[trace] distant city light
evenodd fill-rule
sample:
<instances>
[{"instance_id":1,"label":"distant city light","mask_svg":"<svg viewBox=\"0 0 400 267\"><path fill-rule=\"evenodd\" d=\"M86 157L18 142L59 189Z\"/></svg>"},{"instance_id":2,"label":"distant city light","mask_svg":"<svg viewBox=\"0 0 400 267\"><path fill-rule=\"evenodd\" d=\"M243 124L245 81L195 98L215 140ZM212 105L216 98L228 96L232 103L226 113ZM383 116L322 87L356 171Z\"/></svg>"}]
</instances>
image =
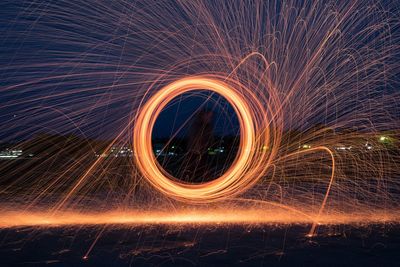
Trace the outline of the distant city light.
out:
<instances>
[{"instance_id":1,"label":"distant city light","mask_svg":"<svg viewBox=\"0 0 400 267\"><path fill-rule=\"evenodd\" d=\"M334 148L337 150L342 150L340 151L351 150L352 148L352 146L350 146L340 145Z\"/></svg>"},{"instance_id":2,"label":"distant city light","mask_svg":"<svg viewBox=\"0 0 400 267\"><path fill-rule=\"evenodd\" d=\"M388 141L389 138L385 136L380 136L379 140L383 142L386 141Z\"/></svg>"},{"instance_id":3,"label":"distant city light","mask_svg":"<svg viewBox=\"0 0 400 267\"><path fill-rule=\"evenodd\" d=\"M23 151L18 149L17 150L13 149L7 149L5 150L0 152L0 160L1 158L6 159L12 159L20 157L22 155Z\"/></svg>"},{"instance_id":4,"label":"distant city light","mask_svg":"<svg viewBox=\"0 0 400 267\"><path fill-rule=\"evenodd\" d=\"M113 147L111 148L109 153L105 152L100 154L96 153L95 154L96 157L132 157L133 153L131 148L124 146L120 146L122 147Z\"/></svg>"},{"instance_id":5,"label":"distant city light","mask_svg":"<svg viewBox=\"0 0 400 267\"><path fill-rule=\"evenodd\" d=\"M365 146L368 150L371 150L373 148L371 144L370 143L366 143Z\"/></svg>"}]
</instances>

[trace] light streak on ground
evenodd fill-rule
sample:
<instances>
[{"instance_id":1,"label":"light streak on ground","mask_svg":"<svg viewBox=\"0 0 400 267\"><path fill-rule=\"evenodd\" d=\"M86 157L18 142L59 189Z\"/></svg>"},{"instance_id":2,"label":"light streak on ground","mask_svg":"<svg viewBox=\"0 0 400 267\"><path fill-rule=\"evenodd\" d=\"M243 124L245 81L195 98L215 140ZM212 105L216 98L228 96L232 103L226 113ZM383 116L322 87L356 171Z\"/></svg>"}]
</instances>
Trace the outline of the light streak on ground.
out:
<instances>
[{"instance_id":1,"label":"light streak on ground","mask_svg":"<svg viewBox=\"0 0 400 267\"><path fill-rule=\"evenodd\" d=\"M113 227L123 226L154 225L160 224L165 225L198 225L205 224L218 225L241 224L247 225L280 224L311 224L315 222L319 225L344 224L359 224L363 225L379 223L397 223L400 219L400 214L399 210L382 212L378 210L370 213L349 213L333 212L323 215L313 214L305 216L294 212L288 212L276 210L254 209L221 209L189 211L188 210L182 211L167 212L163 211L158 212L150 211L146 212L142 211L128 211L90 212L81 213L79 212L60 212L56 213L39 211L35 212L3 211L0 216L0 228L24 227L29 226L60 227L75 227L85 225L109 225Z\"/></svg>"}]
</instances>

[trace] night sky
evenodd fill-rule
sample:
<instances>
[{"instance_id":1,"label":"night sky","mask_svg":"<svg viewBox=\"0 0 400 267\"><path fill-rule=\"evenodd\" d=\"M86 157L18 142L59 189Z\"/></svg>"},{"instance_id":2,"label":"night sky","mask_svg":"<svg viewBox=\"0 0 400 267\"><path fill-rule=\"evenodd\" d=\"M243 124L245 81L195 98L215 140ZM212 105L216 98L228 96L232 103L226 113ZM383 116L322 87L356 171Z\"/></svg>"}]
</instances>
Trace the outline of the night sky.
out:
<instances>
[{"instance_id":1,"label":"night sky","mask_svg":"<svg viewBox=\"0 0 400 267\"><path fill-rule=\"evenodd\" d=\"M98 48L94 45L88 46L82 36L96 39L99 44L105 40L105 36L91 31L89 25L85 28L78 28L79 24L69 25L35 12L35 8L43 8L47 1L37 1L33 3L26 1L3 1L0 5L0 64L0 86L2 87L0 101L0 140L8 142L15 142L32 137L35 133L70 134L82 135L91 138L113 138L128 122L134 111L132 107L136 106L140 98L135 92L143 89L128 83L138 75L127 72L126 67L120 67L124 51L121 47L115 52L106 46ZM180 97L170 104L157 120L153 134L155 138L168 137L187 121L193 113L202 108L206 108L214 111L214 126L216 135L237 135L239 128L236 116L230 105L223 99L215 95L206 100L211 94L203 91ZM77 14L81 12L77 4L60 3L56 8L48 5L48 11L72 7ZM136 57L135 47L126 61ZM158 66L149 62L144 63L150 68ZM116 36L123 29L114 30L112 35ZM187 129L183 129L177 136L183 136ZM82 109L81 114L74 114L74 110ZM96 73L87 76L83 73ZM68 40L77 38L77 42ZM95 87L101 87L97 90L91 90ZM87 111L81 107L90 107ZM143 50L143 46L136 49ZM87 56L88 52L94 55ZM67 35L72 32L71 37Z\"/></svg>"},{"instance_id":2,"label":"night sky","mask_svg":"<svg viewBox=\"0 0 400 267\"><path fill-rule=\"evenodd\" d=\"M149 81L164 71L170 59L159 51L146 44L141 35L124 27L114 28L119 22L117 14L131 15L133 11L146 6L127 2L125 6L116 4L112 9L109 18L98 17L98 12L106 12L105 7L98 5L91 10L89 1L87 4L61 2L56 5L47 1L3 1L0 5L0 64L0 84L2 88L0 92L0 140L13 142L31 137L36 132L83 135L92 138L108 139L113 137L128 124L142 98L142 94L150 83L136 84L144 75ZM201 105L202 97L182 97L181 102L170 106L159 118L153 133L154 137L166 137L178 127ZM382 99L398 91L399 77L392 72L385 82L369 91L367 95L362 96L362 89L359 98L367 98L363 104L365 109L375 109ZM217 135L236 135L238 130L238 125L233 112L225 102L219 98L218 103L222 108L215 109L215 130ZM327 118L326 114L317 114L311 118L307 118L307 128L319 124L329 124L331 119ZM284 126L287 129L300 128L305 124L294 118L300 111L290 111L285 115L292 124ZM399 118L400 106L392 103L389 109L391 116ZM175 11L182 14L181 20L193 24L177 6ZM392 1L381 1L382 6L393 9ZM141 59L141 55L154 52L155 57ZM399 53L391 56L388 61L400 60ZM331 101L327 98L316 101L315 106L323 105L323 101ZM397 25L391 29L393 36L400 31ZM191 71L180 70L179 74L190 75ZM275 9L279 10L283 7L277 2ZM111 27L98 29L99 25L107 25ZM132 70L133 61L139 68ZM84 22L78 21L83 15L86 17ZM174 22L174 27L179 27L179 21ZM126 35L133 40L129 44ZM154 73L147 73L150 68ZM337 118L343 114L336 114ZM160 65L156 60L162 61Z\"/></svg>"}]
</instances>

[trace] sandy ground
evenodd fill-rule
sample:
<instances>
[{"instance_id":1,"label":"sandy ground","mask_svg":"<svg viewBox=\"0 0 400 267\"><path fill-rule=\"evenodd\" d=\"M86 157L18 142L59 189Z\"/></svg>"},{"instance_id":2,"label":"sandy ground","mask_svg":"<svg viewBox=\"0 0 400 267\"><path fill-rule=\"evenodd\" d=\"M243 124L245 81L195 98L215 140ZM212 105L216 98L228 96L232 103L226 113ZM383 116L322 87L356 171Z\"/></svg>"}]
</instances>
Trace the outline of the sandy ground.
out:
<instances>
[{"instance_id":1,"label":"sandy ground","mask_svg":"<svg viewBox=\"0 0 400 267\"><path fill-rule=\"evenodd\" d=\"M400 266L400 224L379 224L377 225L341 225L321 226L318 230L318 235L310 239L306 237L310 225L232 225L170 226L162 225L129 227L125 226L96 226L45 228L20 228L4 229L0 231L0 266Z\"/></svg>"}]
</instances>

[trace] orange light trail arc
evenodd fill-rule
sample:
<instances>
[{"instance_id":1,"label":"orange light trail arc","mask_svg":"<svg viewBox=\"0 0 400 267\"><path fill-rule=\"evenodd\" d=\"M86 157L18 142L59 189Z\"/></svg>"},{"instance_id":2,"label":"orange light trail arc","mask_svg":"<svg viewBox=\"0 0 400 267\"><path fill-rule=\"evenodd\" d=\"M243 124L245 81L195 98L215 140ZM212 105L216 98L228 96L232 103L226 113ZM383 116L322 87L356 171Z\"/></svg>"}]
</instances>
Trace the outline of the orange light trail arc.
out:
<instances>
[{"instance_id":1,"label":"orange light trail arc","mask_svg":"<svg viewBox=\"0 0 400 267\"><path fill-rule=\"evenodd\" d=\"M170 83L155 94L147 101L140 111L135 123L133 142L133 148L137 166L150 183L163 194L178 200L192 202L209 202L229 198L246 190L254 184L262 175L264 170L268 168L272 153L259 153L260 144L268 144L270 140L269 131L261 128L256 118L267 118L266 112L257 98L250 90L242 86L236 87L232 84L220 80L215 77L199 76L193 76ZM156 120L163 108L174 98L184 93L202 89L209 90L223 96L231 104L237 115L239 121L241 138L237 156L230 168L221 176L209 182L198 184L191 184L180 181L168 174L157 162L152 150L151 134Z\"/></svg>"}]
</instances>

